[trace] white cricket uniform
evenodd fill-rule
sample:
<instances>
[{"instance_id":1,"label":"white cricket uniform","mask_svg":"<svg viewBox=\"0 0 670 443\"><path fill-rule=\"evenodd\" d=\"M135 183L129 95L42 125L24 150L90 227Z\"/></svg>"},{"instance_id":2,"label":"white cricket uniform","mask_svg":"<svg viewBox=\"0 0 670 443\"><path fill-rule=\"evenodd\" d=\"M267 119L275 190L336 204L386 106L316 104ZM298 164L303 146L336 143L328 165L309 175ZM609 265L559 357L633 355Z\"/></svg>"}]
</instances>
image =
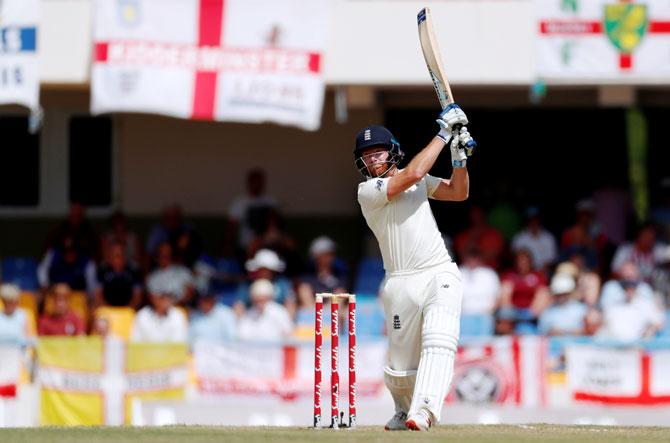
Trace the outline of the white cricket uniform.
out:
<instances>
[{"instance_id":1,"label":"white cricket uniform","mask_svg":"<svg viewBox=\"0 0 670 443\"><path fill-rule=\"evenodd\" d=\"M397 410L408 412L409 407L407 395L420 398L437 420L450 382L458 337L462 294L460 272L448 253L427 200L434 193L442 180L426 175L423 179L389 201L387 194L387 186L390 178L372 178L359 185L358 200L367 223L378 240L386 273L381 293L385 311L389 342L389 367L385 369L387 385L394 396ZM407 383L403 378L416 378L416 389L407 389ZM435 358L423 358L425 353L438 355L439 362L435 363ZM413 397L411 412L420 407ZM422 369L430 361L430 366Z\"/></svg>"}]
</instances>

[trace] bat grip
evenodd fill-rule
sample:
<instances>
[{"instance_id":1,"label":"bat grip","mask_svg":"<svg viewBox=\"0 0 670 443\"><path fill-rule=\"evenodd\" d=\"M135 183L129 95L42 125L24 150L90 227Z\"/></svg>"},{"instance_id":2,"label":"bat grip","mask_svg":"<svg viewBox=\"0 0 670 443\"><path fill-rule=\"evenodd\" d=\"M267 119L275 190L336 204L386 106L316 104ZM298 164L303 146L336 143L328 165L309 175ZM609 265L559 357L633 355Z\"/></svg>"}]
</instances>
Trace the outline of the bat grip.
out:
<instances>
[{"instance_id":1,"label":"bat grip","mask_svg":"<svg viewBox=\"0 0 670 443\"><path fill-rule=\"evenodd\" d=\"M464 147L467 156L471 156L477 146L477 143L473 140L469 140ZM456 123L453 128L452 133L454 137L458 137L458 136L463 125L459 123Z\"/></svg>"}]
</instances>

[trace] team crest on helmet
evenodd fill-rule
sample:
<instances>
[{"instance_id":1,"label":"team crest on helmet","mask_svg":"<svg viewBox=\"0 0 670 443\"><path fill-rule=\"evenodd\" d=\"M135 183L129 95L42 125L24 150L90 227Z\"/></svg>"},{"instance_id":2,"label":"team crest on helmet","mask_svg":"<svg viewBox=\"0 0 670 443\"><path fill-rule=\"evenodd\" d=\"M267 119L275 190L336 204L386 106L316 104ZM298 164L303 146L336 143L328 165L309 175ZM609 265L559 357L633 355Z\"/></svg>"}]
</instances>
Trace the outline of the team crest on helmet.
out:
<instances>
[{"instance_id":1,"label":"team crest on helmet","mask_svg":"<svg viewBox=\"0 0 670 443\"><path fill-rule=\"evenodd\" d=\"M371 139L371 131L370 129L366 129L364 132L364 140L368 141L369 140Z\"/></svg>"},{"instance_id":2,"label":"team crest on helmet","mask_svg":"<svg viewBox=\"0 0 670 443\"><path fill-rule=\"evenodd\" d=\"M604 14L604 28L609 39L623 54L630 54L640 43L647 32L649 23L647 5L641 4L620 3L618 4L609 4L605 5Z\"/></svg>"}]
</instances>

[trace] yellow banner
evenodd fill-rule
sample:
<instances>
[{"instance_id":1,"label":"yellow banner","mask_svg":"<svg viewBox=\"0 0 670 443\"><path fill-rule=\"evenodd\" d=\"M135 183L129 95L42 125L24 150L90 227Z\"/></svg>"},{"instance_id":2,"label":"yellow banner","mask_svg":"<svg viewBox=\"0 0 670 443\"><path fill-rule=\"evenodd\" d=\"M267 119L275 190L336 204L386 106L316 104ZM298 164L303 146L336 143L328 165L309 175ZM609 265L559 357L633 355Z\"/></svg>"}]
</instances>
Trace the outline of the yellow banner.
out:
<instances>
[{"instance_id":1,"label":"yellow banner","mask_svg":"<svg viewBox=\"0 0 670 443\"><path fill-rule=\"evenodd\" d=\"M38 341L37 352L41 393L40 422L44 425L114 425L129 424L133 399L183 399L187 378L187 347L183 344L166 344L128 343L113 339L102 339L98 337L77 338L45 338Z\"/></svg>"}]
</instances>

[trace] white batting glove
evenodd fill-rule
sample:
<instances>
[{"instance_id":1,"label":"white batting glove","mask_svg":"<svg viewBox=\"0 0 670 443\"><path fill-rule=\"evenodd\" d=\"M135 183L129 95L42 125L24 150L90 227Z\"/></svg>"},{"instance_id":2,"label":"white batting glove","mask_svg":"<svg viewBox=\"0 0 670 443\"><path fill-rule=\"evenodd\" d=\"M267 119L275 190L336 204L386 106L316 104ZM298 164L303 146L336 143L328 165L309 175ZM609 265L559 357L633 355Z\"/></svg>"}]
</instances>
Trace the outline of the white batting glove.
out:
<instances>
[{"instance_id":1,"label":"white batting glove","mask_svg":"<svg viewBox=\"0 0 670 443\"><path fill-rule=\"evenodd\" d=\"M458 104L451 104L441 112L439 117L436 121L441 128L437 136L443 140L446 144L451 139L454 126L459 125L468 125L468 118Z\"/></svg>"},{"instance_id":2,"label":"white batting glove","mask_svg":"<svg viewBox=\"0 0 670 443\"><path fill-rule=\"evenodd\" d=\"M459 133L454 135L451 140L450 145L452 164L453 168L461 168L466 167L467 156L466 152L463 148L462 140L466 139L472 140L466 127L461 127Z\"/></svg>"}]
</instances>

